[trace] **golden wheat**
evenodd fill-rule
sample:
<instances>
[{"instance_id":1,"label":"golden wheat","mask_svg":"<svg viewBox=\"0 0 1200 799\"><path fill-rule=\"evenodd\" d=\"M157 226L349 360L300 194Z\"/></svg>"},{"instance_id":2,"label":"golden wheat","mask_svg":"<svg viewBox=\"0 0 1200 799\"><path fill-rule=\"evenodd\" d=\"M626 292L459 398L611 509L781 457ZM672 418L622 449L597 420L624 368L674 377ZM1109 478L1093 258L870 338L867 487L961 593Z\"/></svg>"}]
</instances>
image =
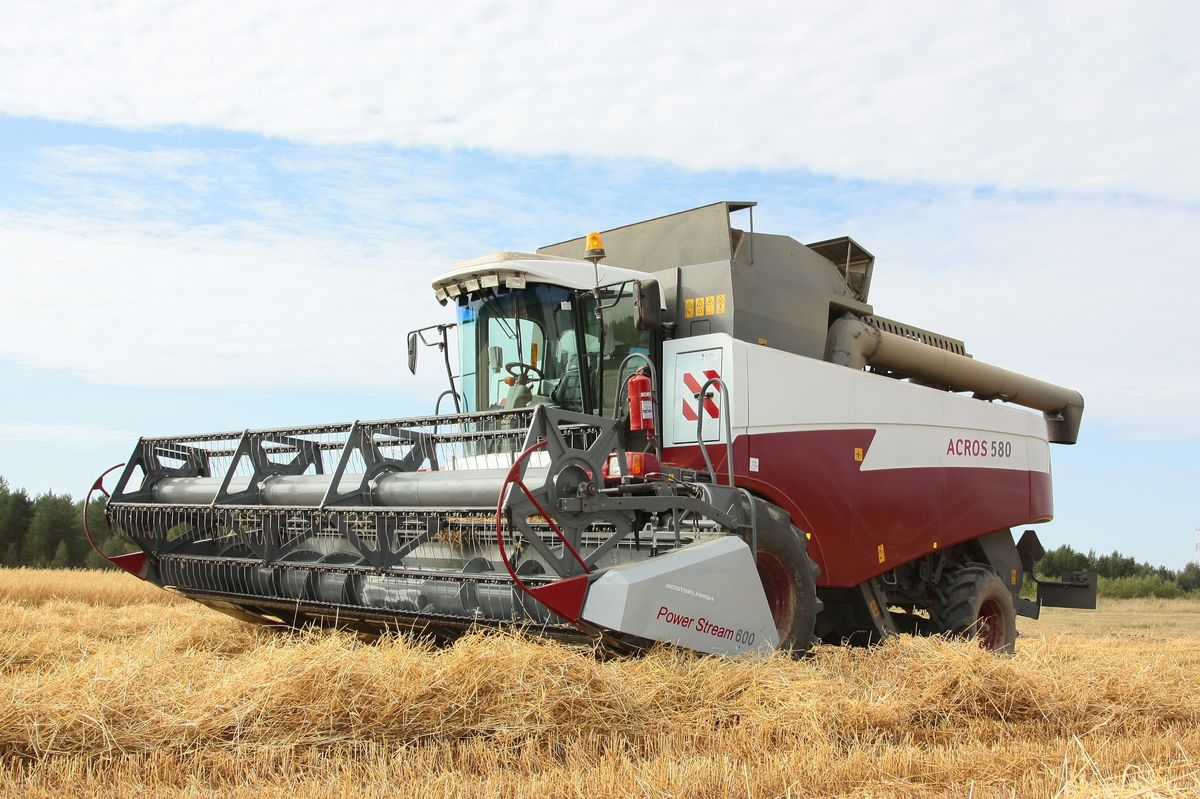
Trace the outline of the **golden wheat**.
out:
<instances>
[{"instance_id":1,"label":"golden wheat","mask_svg":"<svg viewBox=\"0 0 1200 799\"><path fill-rule=\"evenodd\" d=\"M1016 657L996 657L968 644L903 637L870 651L822 646L807 660L707 658L665 648L635 660L599 660L584 650L512 635L471 635L441 650L403 637L368 643L337 633L284 634L245 625L117 574L10 571L0 573L0 788L4 795L295 797L340 796L927 796L1200 796L1200 639L1195 635L1079 630L1092 622L1084 612L1064 612L1022 638ZM1130 607L1140 616L1200 616L1200 602Z\"/></svg>"},{"instance_id":2,"label":"golden wheat","mask_svg":"<svg viewBox=\"0 0 1200 799\"><path fill-rule=\"evenodd\" d=\"M98 572L93 570L73 569L51 570L22 568L16 569L0 569L0 602L10 602L29 607L35 607L47 602L65 600L92 605L122 606L124 605L185 603L182 599L151 584L120 572Z\"/></svg>"}]
</instances>

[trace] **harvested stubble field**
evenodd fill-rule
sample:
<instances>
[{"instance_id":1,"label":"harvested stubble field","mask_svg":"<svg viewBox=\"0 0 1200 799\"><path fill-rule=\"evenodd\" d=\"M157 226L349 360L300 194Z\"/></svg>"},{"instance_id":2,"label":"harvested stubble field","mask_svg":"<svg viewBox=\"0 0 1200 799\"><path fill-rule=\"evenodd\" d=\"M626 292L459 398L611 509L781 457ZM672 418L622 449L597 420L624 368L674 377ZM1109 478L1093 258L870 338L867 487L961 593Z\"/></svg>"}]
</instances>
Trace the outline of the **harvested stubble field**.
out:
<instances>
[{"instance_id":1,"label":"harvested stubble field","mask_svg":"<svg viewBox=\"0 0 1200 799\"><path fill-rule=\"evenodd\" d=\"M972 645L906 637L870 651L821 646L809 659L727 660L663 650L637 660L600 661L584 651L513 636L471 636L448 648L435 649L400 638L365 644L345 635L276 633L247 626L114 573L0 571L0 793L6 796L218 796L222 797L403 796L899 796L1200 796L1200 601L1107 602L1100 612L1048 611L1042 622L1026 622L1015 658L990 656Z\"/></svg>"}]
</instances>

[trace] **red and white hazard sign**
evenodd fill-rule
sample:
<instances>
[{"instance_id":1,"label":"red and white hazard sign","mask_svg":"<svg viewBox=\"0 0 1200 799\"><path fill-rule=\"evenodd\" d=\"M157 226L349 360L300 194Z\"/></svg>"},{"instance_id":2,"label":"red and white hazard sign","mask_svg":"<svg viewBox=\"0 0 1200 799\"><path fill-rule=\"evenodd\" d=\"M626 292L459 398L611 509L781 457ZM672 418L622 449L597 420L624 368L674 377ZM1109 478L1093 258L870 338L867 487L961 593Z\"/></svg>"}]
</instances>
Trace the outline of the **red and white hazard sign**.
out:
<instances>
[{"instance_id":1,"label":"red and white hazard sign","mask_svg":"<svg viewBox=\"0 0 1200 799\"><path fill-rule=\"evenodd\" d=\"M697 442L697 425L703 423L702 438L709 443L721 442L724 437L722 413L723 409L722 386L714 382L704 392L704 398L699 396L705 383L711 380L725 381L724 352L719 346L677 353L671 360L671 371L669 387L664 407L671 409L668 419L670 429L666 432L664 443L671 446L691 444ZM726 389L732 391L732 386L725 385Z\"/></svg>"},{"instance_id":2,"label":"red and white hazard sign","mask_svg":"<svg viewBox=\"0 0 1200 799\"><path fill-rule=\"evenodd\" d=\"M702 378L691 372L684 372L683 377L683 384L686 391L681 392L682 396L682 413L685 420L693 422L698 421L697 409L699 405L700 393L704 383L711 379L719 379L719 374L714 368L702 371ZM706 389L702 407L706 415L714 419L719 418L719 407L717 403L720 390L717 384L712 384Z\"/></svg>"}]
</instances>

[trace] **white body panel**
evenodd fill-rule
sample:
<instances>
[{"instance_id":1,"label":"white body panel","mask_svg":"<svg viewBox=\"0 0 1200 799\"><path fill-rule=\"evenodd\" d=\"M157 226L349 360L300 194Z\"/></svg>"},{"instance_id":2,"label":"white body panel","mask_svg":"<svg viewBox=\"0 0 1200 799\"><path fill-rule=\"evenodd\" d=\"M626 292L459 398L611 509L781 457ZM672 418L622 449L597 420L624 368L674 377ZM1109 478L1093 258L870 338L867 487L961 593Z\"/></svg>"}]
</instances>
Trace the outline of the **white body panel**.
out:
<instances>
[{"instance_id":1,"label":"white body panel","mask_svg":"<svg viewBox=\"0 0 1200 799\"><path fill-rule=\"evenodd\" d=\"M875 429L876 435L862 463L862 471L937 467L960 468L977 467L1050 472L1050 456L1043 416L1017 407L987 402L736 340L723 333L669 341L664 344L663 438L668 447L695 443L697 422L682 409L685 401L695 410L696 402L682 375L696 373L702 353L716 363L731 395L733 436L816 430ZM704 439L709 443L724 442L724 421L705 418ZM746 464L736 464L738 471L759 471Z\"/></svg>"}]
</instances>

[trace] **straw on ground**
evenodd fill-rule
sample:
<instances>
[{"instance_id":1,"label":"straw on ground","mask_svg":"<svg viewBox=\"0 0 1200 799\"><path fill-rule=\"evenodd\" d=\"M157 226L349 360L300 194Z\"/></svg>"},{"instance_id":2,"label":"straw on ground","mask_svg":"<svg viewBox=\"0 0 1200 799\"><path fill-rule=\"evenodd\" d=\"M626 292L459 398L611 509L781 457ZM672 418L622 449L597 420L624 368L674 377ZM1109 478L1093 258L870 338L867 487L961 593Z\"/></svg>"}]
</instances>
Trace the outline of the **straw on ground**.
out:
<instances>
[{"instance_id":1,"label":"straw on ground","mask_svg":"<svg viewBox=\"0 0 1200 799\"><path fill-rule=\"evenodd\" d=\"M820 646L810 659L721 659L662 649L635 660L598 660L586 651L512 635L472 635L442 650L403 638L366 643L341 633L285 634L249 626L143 585L124 574L0 571L0 792L6 795L293 797L328 796L1018 796L1195 796L1200 787L1200 602L1110 604L1097 615L1068 610L1026 626L1016 657L996 657L968 644L905 637L872 650ZM1113 619L1135 619L1131 628L1102 627Z\"/></svg>"}]
</instances>

